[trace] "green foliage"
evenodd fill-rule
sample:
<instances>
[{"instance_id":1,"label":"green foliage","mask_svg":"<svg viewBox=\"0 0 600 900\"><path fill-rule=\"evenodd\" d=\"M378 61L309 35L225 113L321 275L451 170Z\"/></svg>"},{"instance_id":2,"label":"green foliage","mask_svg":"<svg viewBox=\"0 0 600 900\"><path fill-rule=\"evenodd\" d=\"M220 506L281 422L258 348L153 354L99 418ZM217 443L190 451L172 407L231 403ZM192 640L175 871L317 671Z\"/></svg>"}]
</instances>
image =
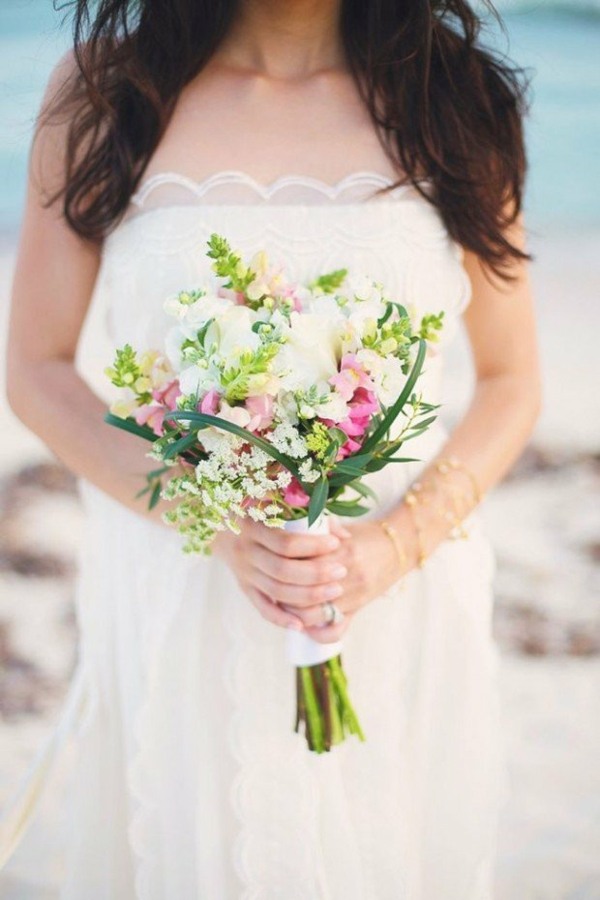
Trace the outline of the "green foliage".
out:
<instances>
[{"instance_id":1,"label":"green foliage","mask_svg":"<svg viewBox=\"0 0 600 900\"><path fill-rule=\"evenodd\" d=\"M320 276L308 285L311 290L319 290L326 294L331 294L341 287L348 273L347 269L343 268Z\"/></svg>"},{"instance_id":2,"label":"green foliage","mask_svg":"<svg viewBox=\"0 0 600 900\"><path fill-rule=\"evenodd\" d=\"M137 353L129 344L125 344L122 349L117 349L113 366L105 369L105 373L115 386L121 388L129 388L137 393L142 403L149 402L152 394L146 389L146 380L139 364Z\"/></svg>"},{"instance_id":3,"label":"green foliage","mask_svg":"<svg viewBox=\"0 0 600 900\"><path fill-rule=\"evenodd\" d=\"M418 333L418 337L421 339L432 342L437 342L439 339L439 333L443 327L444 311L437 314L427 314L422 317Z\"/></svg>"},{"instance_id":4,"label":"green foliage","mask_svg":"<svg viewBox=\"0 0 600 900\"><path fill-rule=\"evenodd\" d=\"M226 239L217 234L213 233L207 243L208 249L207 256L214 260L213 269L218 276L227 279L225 287L243 293L255 277L255 273L243 263L239 255L234 252Z\"/></svg>"},{"instance_id":5,"label":"green foliage","mask_svg":"<svg viewBox=\"0 0 600 900\"><path fill-rule=\"evenodd\" d=\"M264 343L254 351L245 351L240 354L236 365L222 371L221 380L225 398L228 403L243 401L253 392L253 382L260 381L256 376L268 375L271 363L279 349L279 345L275 343Z\"/></svg>"}]
</instances>

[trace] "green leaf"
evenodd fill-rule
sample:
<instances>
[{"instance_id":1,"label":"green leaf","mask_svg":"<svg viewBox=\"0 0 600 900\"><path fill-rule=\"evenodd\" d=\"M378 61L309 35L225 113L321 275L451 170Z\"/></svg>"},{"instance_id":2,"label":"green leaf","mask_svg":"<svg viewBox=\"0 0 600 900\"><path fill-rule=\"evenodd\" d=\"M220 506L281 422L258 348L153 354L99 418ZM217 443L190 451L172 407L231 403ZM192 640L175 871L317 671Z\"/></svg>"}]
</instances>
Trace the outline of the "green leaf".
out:
<instances>
[{"instance_id":1,"label":"green leaf","mask_svg":"<svg viewBox=\"0 0 600 900\"><path fill-rule=\"evenodd\" d=\"M108 412L104 417L104 421L109 424L120 429L145 439L153 443L158 439L156 434L147 425L139 425L133 419L129 418L123 419Z\"/></svg>"},{"instance_id":2,"label":"green leaf","mask_svg":"<svg viewBox=\"0 0 600 900\"><path fill-rule=\"evenodd\" d=\"M388 301L385 313L377 321L377 325L380 329L384 325L391 315L394 309L394 304Z\"/></svg>"},{"instance_id":3,"label":"green leaf","mask_svg":"<svg viewBox=\"0 0 600 900\"><path fill-rule=\"evenodd\" d=\"M176 420L182 419L199 425L199 430L211 426L236 435L248 442L261 449L272 458L277 461L300 480L297 466L287 457L262 438L233 423L209 414L181 410L168 413L165 418Z\"/></svg>"},{"instance_id":4,"label":"green leaf","mask_svg":"<svg viewBox=\"0 0 600 900\"><path fill-rule=\"evenodd\" d=\"M336 515L350 517L358 517L370 512L370 508L356 503L348 504L344 501L330 501L327 506L328 511Z\"/></svg>"},{"instance_id":5,"label":"green leaf","mask_svg":"<svg viewBox=\"0 0 600 900\"><path fill-rule=\"evenodd\" d=\"M415 424L402 438L402 443L409 440L414 438L426 431L429 426L437 417L433 417L424 422Z\"/></svg>"},{"instance_id":6,"label":"green leaf","mask_svg":"<svg viewBox=\"0 0 600 900\"><path fill-rule=\"evenodd\" d=\"M373 458L373 454L358 452L356 454L348 456L335 465L334 472L347 470L350 471L361 469Z\"/></svg>"},{"instance_id":7,"label":"green leaf","mask_svg":"<svg viewBox=\"0 0 600 900\"><path fill-rule=\"evenodd\" d=\"M347 434L340 428L334 426L328 427L328 433L332 441L338 448L344 444L348 439Z\"/></svg>"},{"instance_id":8,"label":"green leaf","mask_svg":"<svg viewBox=\"0 0 600 900\"><path fill-rule=\"evenodd\" d=\"M315 484L312 491L308 511L308 522L309 526L315 523L321 514L327 501L329 485L326 477L322 476Z\"/></svg>"},{"instance_id":9,"label":"green leaf","mask_svg":"<svg viewBox=\"0 0 600 900\"><path fill-rule=\"evenodd\" d=\"M363 444L362 450L369 450L375 448L381 439L384 437L410 397L415 384L421 372L425 358L427 347L425 340L420 340L417 355L414 364L405 384L404 388L395 403L391 406L382 420L375 430L367 439Z\"/></svg>"},{"instance_id":10,"label":"green leaf","mask_svg":"<svg viewBox=\"0 0 600 900\"><path fill-rule=\"evenodd\" d=\"M173 443L168 445L162 455L163 459L171 459L181 454L198 442L197 433L191 433L180 438Z\"/></svg>"},{"instance_id":11,"label":"green leaf","mask_svg":"<svg viewBox=\"0 0 600 900\"><path fill-rule=\"evenodd\" d=\"M349 487L363 497L371 499L375 501L378 499L375 491L369 486L365 484L360 481L356 481L355 483L351 483Z\"/></svg>"},{"instance_id":12,"label":"green leaf","mask_svg":"<svg viewBox=\"0 0 600 900\"><path fill-rule=\"evenodd\" d=\"M154 509L158 503L160 499L161 487L161 482L159 481L155 483L155 484L152 490L148 506L149 510Z\"/></svg>"}]
</instances>

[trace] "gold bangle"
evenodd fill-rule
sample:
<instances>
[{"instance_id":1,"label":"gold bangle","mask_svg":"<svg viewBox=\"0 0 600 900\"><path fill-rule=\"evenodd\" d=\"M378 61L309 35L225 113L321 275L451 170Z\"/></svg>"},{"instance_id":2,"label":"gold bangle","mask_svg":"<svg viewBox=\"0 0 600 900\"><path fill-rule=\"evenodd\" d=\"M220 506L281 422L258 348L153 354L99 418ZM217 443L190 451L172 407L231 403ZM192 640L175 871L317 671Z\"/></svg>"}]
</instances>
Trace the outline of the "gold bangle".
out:
<instances>
[{"instance_id":1,"label":"gold bangle","mask_svg":"<svg viewBox=\"0 0 600 900\"><path fill-rule=\"evenodd\" d=\"M393 526L385 520L379 520L380 527L389 538L393 544L400 563L401 570L401 574L404 574L407 568L407 555L401 542L397 531L394 526Z\"/></svg>"},{"instance_id":2,"label":"gold bangle","mask_svg":"<svg viewBox=\"0 0 600 900\"><path fill-rule=\"evenodd\" d=\"M413 490L409 490L405 495L404 499L410 511L415 531L417 542L417 566L422 569L428 556L424 553L422 529L417 517L416 508L419 502L417 495ZM417 488L421 490L421 484Z\"/></svg>"}]
</instances>

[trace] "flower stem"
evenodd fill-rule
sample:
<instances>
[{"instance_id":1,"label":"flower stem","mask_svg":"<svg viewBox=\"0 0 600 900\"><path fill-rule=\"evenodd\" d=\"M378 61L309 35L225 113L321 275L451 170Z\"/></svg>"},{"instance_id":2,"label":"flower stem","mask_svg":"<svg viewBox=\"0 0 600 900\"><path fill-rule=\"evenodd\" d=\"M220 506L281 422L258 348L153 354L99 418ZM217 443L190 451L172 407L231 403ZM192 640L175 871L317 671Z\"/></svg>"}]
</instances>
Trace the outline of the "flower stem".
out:
<instances>
[{"instance_id":1,"label":"flower stem","mask_svg":"<svg viewBox=\"0 0 600 900\"><path fill-rule=\"evenodd\" d=\"M342 657L338 656L330 660L313 666L298 667L296 677L297 699L297 710L295 731L299 733L302 722L309 750L319 753L329 752L333 746L342 742L348 734L355 734L361 741L365 740L358 718L349 697L346 677L341 662Z\"/></svg>"}]
</instances>

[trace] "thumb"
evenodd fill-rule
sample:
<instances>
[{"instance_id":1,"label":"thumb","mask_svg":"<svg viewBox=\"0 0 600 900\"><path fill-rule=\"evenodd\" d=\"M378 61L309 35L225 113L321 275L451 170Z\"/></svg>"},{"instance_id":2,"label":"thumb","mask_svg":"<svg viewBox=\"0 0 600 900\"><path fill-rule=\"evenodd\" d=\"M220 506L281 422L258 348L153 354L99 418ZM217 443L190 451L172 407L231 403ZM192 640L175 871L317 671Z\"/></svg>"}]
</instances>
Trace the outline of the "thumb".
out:
<instances>
[{"instance_id":1,"label":"thumb","mask_svg":"<svg viewBox=\"0 0 600 900\"><path fill-rule=\"evenodd\" d=\"M342 523L338 516L331 516L329 520L330 522L330 533L341 539L347 539L352 536L351 531L345 526Z\"/></svg>"}]
</instances>

